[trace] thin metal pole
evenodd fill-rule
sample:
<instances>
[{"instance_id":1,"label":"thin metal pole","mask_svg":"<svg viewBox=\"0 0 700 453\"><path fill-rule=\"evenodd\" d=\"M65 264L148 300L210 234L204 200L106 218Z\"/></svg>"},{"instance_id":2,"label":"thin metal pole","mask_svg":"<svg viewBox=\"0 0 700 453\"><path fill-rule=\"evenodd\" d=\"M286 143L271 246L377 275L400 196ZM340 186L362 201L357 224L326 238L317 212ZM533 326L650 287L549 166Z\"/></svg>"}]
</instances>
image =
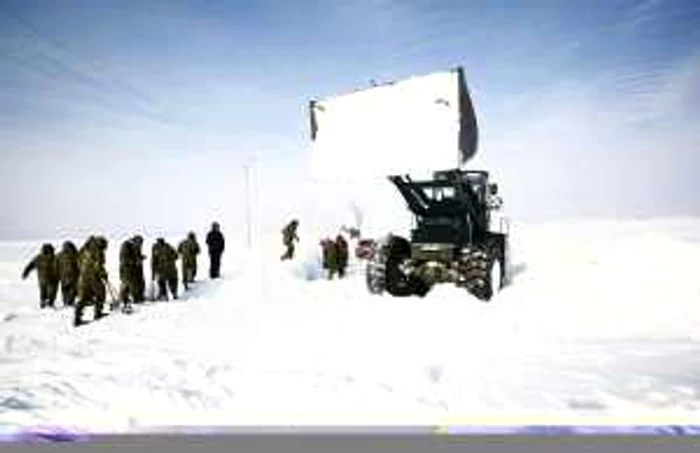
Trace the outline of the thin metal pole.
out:
<instances>
[{"instance_id":1,"label":"thin metal pole","mask_svg":"<svg viewBox=\"0 0 700 453\"><path fill-rule=\"evenodd\" d=\"M251 203L250 196L251 198L250 167L251 163L249 160L245 165L246 194L246 229L247 245L248 249L252 249L252 237L251 214Z\"/></svg>"}]
</instances>

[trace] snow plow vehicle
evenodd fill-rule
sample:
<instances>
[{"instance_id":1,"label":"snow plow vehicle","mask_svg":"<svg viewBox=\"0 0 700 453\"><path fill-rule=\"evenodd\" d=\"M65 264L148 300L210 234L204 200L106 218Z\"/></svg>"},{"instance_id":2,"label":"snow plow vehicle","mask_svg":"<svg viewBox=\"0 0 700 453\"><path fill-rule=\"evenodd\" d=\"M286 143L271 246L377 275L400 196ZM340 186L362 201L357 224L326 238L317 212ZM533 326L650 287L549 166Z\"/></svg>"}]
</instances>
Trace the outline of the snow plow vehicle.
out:
<instances>
[{"instance_id":1,"label":"snow plow vehicle","mask_svg":"<svg viewBox=\"0 0 700 453\"><path fill-rule=\"evenodd\" d=\"M498 206L497 185L489 182L487 171L454 170L436 171L432 180L414 181L408 176L390 176L390 180L398 189L415 217L415 225L408 239L391 234L380 241L377 251L366 267L366 282L371 293L379 294L385 291L394 296L426 295L434 284L450 282L464 288L479 299L488 301L505 282L507 234L500 231L492 231L490 212Z\"/></svg>"},{"instance_id":2,"label":"snow plow vehicle","mask_svg":"<svg viewBox=\"0 0 700 453\"><path fill-rule=\"evenodd\" d=\"M407 238L390 232L362 253L367 259L365 274L368 290L375 294L387 293L394 296L425 296L435 284L452 283L483 301L488 301L507 282L508 240L508 224L505 218L495 219L502 204L497 185L491 181L489 171L465 169L465 165L477 152L478 126L462 68L458 68L390 83L323 100L310 102L311 132L317 173L328 179L334 176L352 178L351 170L357 168L356 161L372 162L362 168L362 172L372 172L381 179L388 178L398 191L414 219Z\"/></svg>"}]
</instances>

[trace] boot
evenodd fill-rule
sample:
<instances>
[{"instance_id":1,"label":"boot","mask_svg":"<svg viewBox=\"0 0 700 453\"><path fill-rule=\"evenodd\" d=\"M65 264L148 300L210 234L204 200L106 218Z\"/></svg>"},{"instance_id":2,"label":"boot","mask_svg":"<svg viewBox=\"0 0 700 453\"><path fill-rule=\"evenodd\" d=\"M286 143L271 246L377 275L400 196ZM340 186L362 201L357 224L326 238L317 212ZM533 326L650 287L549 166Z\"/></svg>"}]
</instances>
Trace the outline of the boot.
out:
<instances>
[{"instance_id":1,"label":"boot","mask_svg":"<svg viewBox=\"0 0 700 453\"><path fill-rule=\"evenodd\" d=\"M106 316L106 313L104 313L104 302L99 302L95 304L95 311L94 320L98 320Z\"/></svg>"},{"instance_id":2,"label":"boot","mask_svg":"<svg viewBox=\"0 0 700 453\"><path fill-rule=\"evenodd\" d=\"M74 315L73 326L76 327L80 326L80 325L84 324L83 320L82 319L82 310L77 307L74 311Z\"/></svg>"}]
</instances>

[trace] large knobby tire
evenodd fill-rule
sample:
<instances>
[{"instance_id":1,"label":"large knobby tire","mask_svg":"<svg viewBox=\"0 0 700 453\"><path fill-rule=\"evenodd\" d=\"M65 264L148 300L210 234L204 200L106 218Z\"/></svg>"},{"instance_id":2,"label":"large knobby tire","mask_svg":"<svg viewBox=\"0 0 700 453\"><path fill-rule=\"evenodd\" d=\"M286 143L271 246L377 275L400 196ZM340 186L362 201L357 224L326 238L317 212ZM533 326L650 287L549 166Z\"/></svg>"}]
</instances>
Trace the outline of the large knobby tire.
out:
<instances>
[{"instance_id":1,"label":"large knobby tire","mask_svg":"<svg viewBox=\"0 0 700 453\"><path fill-rule=\"evenodd\" d=\"M400 297L406 297L414 294L416 284L415 279L405 275L400 267L403 262L411 257L411 246L409 241L399 236L393 236L389 238L383 254L385 259L384 278L387 292L393 296Z\"/></svg>"},{"instance_id":2,"label":"large knobby tire","mask_svg":"<svg viewBox=\"0 0 700 453\"><path fill-rule=\"evenodd\" d=\"M386 291L386 271L388 258L391 253L392 238L391 236L384 241L377 242L373 255L367 261L365 269L365 278L368 291L372 294L380 295Z\"/></svg>"},{"instance_id":3,"label":"large knobby tire","mask_svg":"<svg viewBox=\"0 0 700 453\"><path fill-rule=\"evenodd\" d=\"M502 266L497 254L490 247L484 246L482 247L475 247L469 250L465 251L460 261L460 272L462 279L460 283L468 292L483 301L489 302L494 294L501 288L502 272Z\"/></svg>"},{"instance_id":4,"label":"large knobby tire","mask_svg":"<svg viewBox=\"0 0 700 453\"><path fill-rule=\"evenodd\" d=\"M406 260L410 258L411 252L411 244L405 239L398 236L390 236L385 242L379 245L373 258L368 261L366 268L366 282L369 292L373 294L381 294L385 291L393 296L404 297L419 293L423 295L427 292L414 277L405 275L400 266Z\"/></svg>"},{"instance_id":5,"label":"large knobby tire","mask_svg":"<svg viewBox=\"0 0 700 453\"><path fill-rule=\"evenodd\" d=\"M385 286L384 263L374 258L366 263L365 274L367 288L371 294L380 295L385 291Z\"/></svg>"}]
</instances>

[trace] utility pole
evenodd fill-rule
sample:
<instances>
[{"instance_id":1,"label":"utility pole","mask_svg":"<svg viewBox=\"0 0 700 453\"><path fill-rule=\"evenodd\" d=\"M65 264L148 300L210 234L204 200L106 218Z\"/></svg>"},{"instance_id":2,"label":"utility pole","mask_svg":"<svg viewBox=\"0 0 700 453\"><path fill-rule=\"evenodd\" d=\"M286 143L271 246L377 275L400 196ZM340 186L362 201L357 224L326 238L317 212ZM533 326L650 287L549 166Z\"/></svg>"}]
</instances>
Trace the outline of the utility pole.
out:
<instances>
[{"instance_id":1,"label":"utility pole","mask_svg":"<svg viewBox=\"0 0 700 453\"><path fill-rule=\"evenodd\" d=\"M246 239L247 247L250 251L252 249L253 235L253 210L252 206L253 190L253 183L252 172L255 161L255 157L251 157L244 163L246 191Z\"/></svg>"},{"instance_id":2,"label":"utility pole","mask_svg":"<svg viewBox=\"0 0 700 453\"><path fill-rule=\"evenodd\" d=\"M251 193L250 195L251 189L250 173L251 167L251 160L249 160L244 164L245 174L245 178L246 190L245 194L246 198L246 236L247 248L250 250L252 247L251 215Z\"/></svg>"}]
</instances>

